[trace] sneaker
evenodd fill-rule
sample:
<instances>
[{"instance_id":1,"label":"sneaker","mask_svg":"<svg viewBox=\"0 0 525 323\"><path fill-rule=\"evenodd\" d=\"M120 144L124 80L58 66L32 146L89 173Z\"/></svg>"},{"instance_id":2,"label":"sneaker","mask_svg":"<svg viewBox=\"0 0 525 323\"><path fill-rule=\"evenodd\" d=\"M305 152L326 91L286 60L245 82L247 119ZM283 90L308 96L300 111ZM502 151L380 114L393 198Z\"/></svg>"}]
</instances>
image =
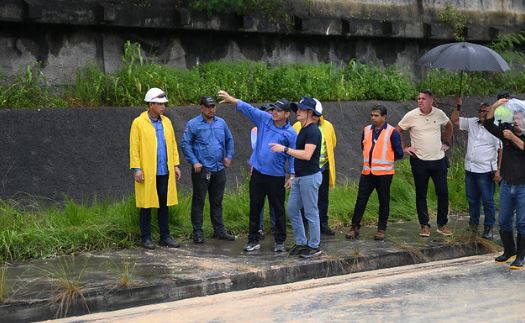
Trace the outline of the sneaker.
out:
<instances>
[{"instance_id":1,"label":"sneaker","mask_svg":"<svg viewBox=\"0 0 525 323\"><path fill-rule=\"evenodd\" d=\"M264 230L260 229L258 232L259 236L259 239L262 240L266 237L265 236Z\"/></svg>"},{"instance_id":2,"label":"sneaker","mask_svg":"<svg viewBox=\"0 0 525 323\"><path fill-rule=\"evenodd\" d=\"M276 243L274 247L274 252L284 252L286 251L284 245L285 244L280 243Z\"/></svg>"},{"instance_id":3,"label":"sneaker","mask_svg":"<svg viewBox=\"0 0 525 323\"><path fill-rule=\"evenodd\" d=\"M349 232L345 235L346 239L351 239L349 240L356 239L359 237L359 227L357 226L352 226Z\"/></svg>"},{"instance_id":4,"label":"sneaker","mask_svg":"<svg viewBox=\"0 0 525 323\"><path fill-rule=\"evenodd\" d=\"M441 234L445 236L451 236L452 234L452 233L448 227L449 226L444 225L444 226L439 227L439 225L436 231Z\"/></svg>"},{"instance_id":5,"label":"sneaker","mask_svg":"<svg viewBox=\"0 0 525 323\"><path fill-rule=\"evenodd\" d=\"M320 255L323 252L320 250L321 249L308 247L303 249L300 254L300 257L303 258L307 259L315 257Z\"/></svg>"},{"instance_id":6,"label":"sneaker","mask_svg":"<svg viewBox=\"0 0 525 323\"><path fill-rule=\"evenodd\" d=\"M384 241L385 235L385 231L383 230L378 230L374 237L374 240L379 241Z\"/></svg>"},{"instance_id":7,"label":"sneaker","mask_svg":"<svg viewBox=\"0 0 525 323\"><path fill-rule=\"evenodd\" d=\"M156 246L151 239L146 239L142 241L141 246L145 249L152 250L156 249Z\"/></svg>"},{"instance_id":8,"label":"sneaker","mask_svg":"<svg viewBox=\"0 0 525 323\"><path fill-rule=\"evenodd\" d=\"M213 238L220 240L233 241L236 239L235 236L225 231L221 233L214 233Z\"/></svg>"},{"instance_id":9,"label":"sneaker","mask_svg":"<svg viewBox=\"0 0 525 323\"><path fill-rule=\"evenodd\" d=\"M336 234L334 230L331 229L328 225L329 224L321 224L320 232L325 235L334 236Z\"/></svg>"},{"instance_id":10,"label":"sneaker","mask_svg":"<svg viewBox=\"0 0 525 323\"><path fill-rule=\"evenodd\" d=\"M170 248L179 248L180 246L180 244L173 239L173 238L169 236L159 241L159 245L162 246Z\"/></svg>"},{"instance_id":11,"label":"sneaker","mask_svg":"<svg viewBox=\"0 0 525 323\"><path fill-rule=\"evenodd\" d=\"M297 244L288 250L288 254L291 256L299 255L302 251L304 249L309 248L305 245L297 245Z\"/></svg>"},{"instance_id":12,"label":"sneaker","mask_svg":"<svg viewBox=\"0 0 525 323\"><path fill-rule=\"evenodd\" d=\"M422 237L429 237L430 235L430 226L428 225L422 225L421 227L420 234L418 234Z\"/></svg>"},{"instance_id":13,"label":"sneaker","mask_svg":"<svg viewBox=\"0 0 525 323\"><path fill-rule=\"evenodd\" d=\"M487 240L492 240L493 238L492 227L490 226L484 226L484 231L482 237L483 238Z\"/></svg>"},{"instance_id":14,"label":"sneaker","mask_svg":"<svg viewBox=\"0 0 525 323\"><path fill-rule=\"evenodd\" d=\"M251 252L260 249L260 244L258 242L252 241L254 242L248 242L248 244L244 247L244 251L249 252Z\"/></svg>"}]
</instances>

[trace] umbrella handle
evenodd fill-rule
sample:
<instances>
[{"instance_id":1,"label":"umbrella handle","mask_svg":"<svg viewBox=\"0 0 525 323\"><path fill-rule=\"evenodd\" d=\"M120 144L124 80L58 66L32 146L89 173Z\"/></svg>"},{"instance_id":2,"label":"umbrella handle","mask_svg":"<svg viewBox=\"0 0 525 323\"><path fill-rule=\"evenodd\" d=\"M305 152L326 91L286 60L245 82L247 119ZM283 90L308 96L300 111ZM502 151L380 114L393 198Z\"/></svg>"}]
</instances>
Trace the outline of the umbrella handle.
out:
<instances>
[{"instance_id":1,"label":"umbrella handle","mask_svg":"<svg viewBox=\"0 0 525 323\"><path fill-rule=\"evenodd\" d=\"M460 76L460 83L459 96L462 97L462 87L463 75L464 71L462 70L461 69Z\"/></svg>"}]
</instances>

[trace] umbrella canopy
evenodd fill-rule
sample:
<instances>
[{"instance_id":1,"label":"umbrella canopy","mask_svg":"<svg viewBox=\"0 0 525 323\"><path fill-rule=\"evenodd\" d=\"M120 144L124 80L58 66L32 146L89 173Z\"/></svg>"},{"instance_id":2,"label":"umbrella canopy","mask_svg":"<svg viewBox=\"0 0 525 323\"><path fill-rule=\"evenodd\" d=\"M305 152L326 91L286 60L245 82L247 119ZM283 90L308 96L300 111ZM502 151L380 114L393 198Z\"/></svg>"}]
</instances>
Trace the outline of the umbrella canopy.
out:
<instances>
[{"instance_id":1,"label":"umbrella canopy","mask_svg":"<svg viewBox=\"0 0 525 323\"><path fill-rule=\"evenodd\" d=\"M511 69L501 56L490 48L481 45L465 42L459 42L440 45L432 49L420 58L416 63L420 65L426 65L435 68L443 68L458 71L486 71L503 72Z\"/></svg>"}]
</instances>

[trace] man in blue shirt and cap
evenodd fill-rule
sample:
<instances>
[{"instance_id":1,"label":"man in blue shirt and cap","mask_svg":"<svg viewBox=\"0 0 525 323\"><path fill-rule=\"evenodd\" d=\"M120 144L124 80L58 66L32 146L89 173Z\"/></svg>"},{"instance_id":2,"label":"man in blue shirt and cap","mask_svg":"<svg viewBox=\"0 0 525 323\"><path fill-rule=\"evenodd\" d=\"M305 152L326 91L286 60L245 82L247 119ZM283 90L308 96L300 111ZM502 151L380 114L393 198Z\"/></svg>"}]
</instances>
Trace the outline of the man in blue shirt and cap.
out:
<instances>
[{"instance_id":1,"label":"man in blue shirt and cap","mask_svg":"<svg viewBox=\"0 0 525 323\"><path fill-rule=\"evenodd\" d=\"M230 165L234 152L234 141L230 130L224 120L216 116L216 102L211 96L203 96L200 102L200 115L188 121L184 132L181 146L186 160L192 165L191 174L193 188L191 216L193 228L193 242L199 244L204 242L202 227L203 223L203 211L206 194L209 193L210 215L214 231L214 238L231 241L235 240L235 236L228 233L224 227L222 217L222 204L226 181L225 168Z\"/></svg>"},{"instance_id":2,"label":"man in blue shirt and cap","mask_svg":"<svg viewBox=\"0 0 525 323\"><path fill-rule=\"evenodd\" d=\"M275 102L271 115L236 98L221 90L219 95L225 103L235 104L238 110L247 116L258 127L256 144L249 161L253 168L250 180L250 217L248 242L244 249L247 253L260 249L259 238L259 215L267 195L271 206L275 212L275 241L274 252L285 252L284 242L286 238L286 228L284 202L285 198L285 186L291 186L291 182L295 173L294 168L293 157L284 153L273 153L270 144L277 143L294 148L297 135L288 120L290 113L290 106L288 100L282 99ZM286 182L286 162L288 166L290 177Z\"/></svg>"}]
</instances>

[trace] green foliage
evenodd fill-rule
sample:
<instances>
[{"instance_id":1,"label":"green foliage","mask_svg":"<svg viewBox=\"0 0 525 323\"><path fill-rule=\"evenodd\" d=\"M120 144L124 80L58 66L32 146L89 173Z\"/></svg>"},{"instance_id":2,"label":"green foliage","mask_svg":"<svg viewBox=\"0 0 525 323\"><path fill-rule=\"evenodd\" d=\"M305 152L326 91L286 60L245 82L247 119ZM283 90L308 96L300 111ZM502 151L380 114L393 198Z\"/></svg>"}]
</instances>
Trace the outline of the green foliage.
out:
<instances>
[{"instance_id":1,"label":"green foliage","mask_svg":"<svg viewBox=\"0 0 525 323\"><path fill-rule=\"evenodd\" d=\"M449 3L447 3L444 10L439 14L439 19L443 22L447 24L452 28L453 32L453 36L456 41L464 41L465 39L464 37L467 20L466 16Z\"/></svg>"},{"instance_id":2,"label":"green foliage","mask_svg":"<svg viewBox=\"0 0 525 323\"><path fill-rule=\"evenodd\" d=\"M275 0L195 0L190 2L190 7L199 10L206 11L209 15L216 14L226 14L228 13L245 14L256 12L260 13L267 17L280 12L284 14L285 10L283 10L285 4L283 1Z\"/></svg>"},{"instance_id":3,"label":"green foliage","mask_svg":"<svg viewBox=\"0 0 525 323\"><path fill-rule=\"evenodd\" d=\"M32 108L45 106L54 107L65 106L66 102L61 99L51 97L49 93L49 87L46 79L44 75L40 70L37 63L26 65L26 68L23 74L19 74L11 84L0 89L0 107L7 108Z\"/></svg>"},{"instance_id":4,"label":"green foliage","mask_svg":"<svg viewBox=\"0 0 525 323\"><path fill-rule=\"evenodd\" d=\"M415 98L417 88L430 88L439 96L459 93L459 73L442 70L431 70L419 84L414 83L393 65L384 68L370 64L362 64L353 59L345 66L340 67L333 64L294 64L271 66L266 63L243 61L234 63L212 62L198 65L189 70L185 70L152 63L145 59L139 44L127 42L122 59L122 67L114 73L105 73L95 66L89 66L78 71L75 76L75 83L66 89L63 96L52 95L45 77L36 64L29 65L23 74L19 75L12 84L0 87L0 108L36 107L121 106L144 106L143 95L150 87L159 87L167 92L171 105L195 104L202 95L214 95L220 89L225 89L232 94L249 102L271 101L284 97L295 100L304 95L312 96L324 101L349 100L385 100L400 101ZM502 55L512 66L512 70L505 73L478 72L474 73L464 73L463 84L463 93L469 95L486 95L496 93L502 89L507 89L515 93L525 92L525 55L513 48L522 45L525 38L525 33L502 36L500 40L494 43L494 47L503 50Z\"/></svg>"}]
</instances>

